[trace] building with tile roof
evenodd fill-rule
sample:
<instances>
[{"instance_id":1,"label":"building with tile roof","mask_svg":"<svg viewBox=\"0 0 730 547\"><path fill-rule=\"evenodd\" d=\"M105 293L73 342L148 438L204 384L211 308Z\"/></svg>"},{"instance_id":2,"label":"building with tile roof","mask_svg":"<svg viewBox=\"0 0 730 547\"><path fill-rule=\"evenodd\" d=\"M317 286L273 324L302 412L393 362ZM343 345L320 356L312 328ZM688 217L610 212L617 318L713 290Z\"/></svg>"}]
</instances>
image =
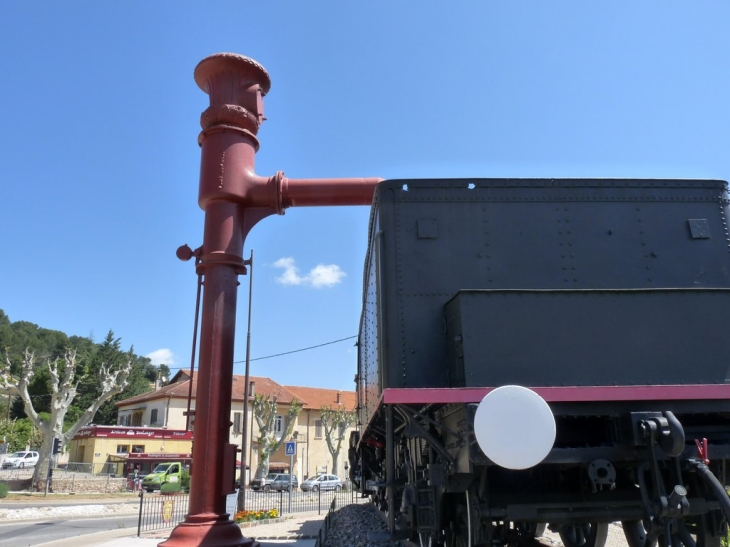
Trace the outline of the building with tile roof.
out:
<instances>
[{"instance_id":1,"label":"building with tile roof","mask_svg":"<svg viewBox=\"0 0 730 547\"><path fill-rule=\"evenodd\" d=\"M349 411L354 411L357 404L356 393L352 391L343 391L318 388L294 386L285 386L288 391L294 394L296 400L301 401L303 405L294 427L293 434L296 433L298 452L302 452L301 458L303 467L308 477L319 473L332 473L344 480L348 476L344 465L347 461L347 454L350 432L355 430L354 423L351 427L340 428L343 438L338 458L338 470L332 470L332 456L327 446L320 412L322 407L339 408Z\"/></svg>"},{"instance_id":2,"label":"building with tile roof","mask_svg":"<svg viewBox=\"0 0 730 547\"><path fill-rule=\"evenodd\" d=\"M72 440L70 448L70 461L97 469L114 465L117 473L126 474L137 465L143 474L164 458L189 461L191 450L197 380L194 376L191 384L190 371L183 369L176 374L167 385L153 391L117 402L118 417L116 426L87 426ZM349 435L355 426L337 429L343 438L338 459L338 470L332 470L332 457L327 446L320 411L323 406L354 411L356 404L356 392L296 386L284 386L267 377L251 376L251 393L277 398L277 427L279 435L286 429L285 419L289 408L294 401L301 403L302 410L295 420L291 437L296 443L296 454L293 459L294 472L300 481L318 473L333 473L345 479ZM241 446L243 427L244 375L233 375L230 442ZM258 445L254 440L260 435L249 404L249 413L246 418L250 437L247 444L248 482L254 475L258 466ZM289 470L289 459L283 446L270 457L269 472ZM189 425L187 414L189 392L191 416Z\"/></svg>"}]
</instances>

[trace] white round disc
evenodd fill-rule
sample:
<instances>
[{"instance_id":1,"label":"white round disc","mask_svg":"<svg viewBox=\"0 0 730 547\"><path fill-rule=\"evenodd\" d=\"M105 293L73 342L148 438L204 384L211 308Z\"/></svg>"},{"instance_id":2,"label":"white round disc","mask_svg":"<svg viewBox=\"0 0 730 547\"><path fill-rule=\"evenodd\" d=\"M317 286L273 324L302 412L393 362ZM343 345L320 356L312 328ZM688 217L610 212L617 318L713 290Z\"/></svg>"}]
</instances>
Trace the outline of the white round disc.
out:
<instances>
[{"instance_id":1,"label":"white round disc","mask_svg":"<svg viewBox=\"0 0 730 547\"><path fill-rule=\"evenodd\" d=\"M474 430L477 441L484 454L494 463L508 469L525 469L535 466L543 460L551 450L555 440L556 430L554 417L548 405L542 397L530 389L520 386L509 385L496 388L485 396L479 405L474 418Z\"/></svg>"}]
</instances>

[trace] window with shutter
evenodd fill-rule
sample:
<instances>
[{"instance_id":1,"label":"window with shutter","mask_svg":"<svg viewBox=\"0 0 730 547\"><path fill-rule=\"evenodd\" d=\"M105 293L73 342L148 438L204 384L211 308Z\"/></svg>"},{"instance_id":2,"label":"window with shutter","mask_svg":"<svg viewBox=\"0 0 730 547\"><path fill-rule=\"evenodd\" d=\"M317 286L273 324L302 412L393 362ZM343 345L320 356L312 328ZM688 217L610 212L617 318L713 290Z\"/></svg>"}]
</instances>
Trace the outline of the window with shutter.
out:
<instances>
[{"instance_id":1,"label":"window with shutter","mask_svg":"<svg viewBox=\"0 0 730 547\"><path fill-rule=\"evenodd\" d=\"M323 436L323 425L322 420L315 420L315 439L321 439Z\"/></svg>"}]
</instances>

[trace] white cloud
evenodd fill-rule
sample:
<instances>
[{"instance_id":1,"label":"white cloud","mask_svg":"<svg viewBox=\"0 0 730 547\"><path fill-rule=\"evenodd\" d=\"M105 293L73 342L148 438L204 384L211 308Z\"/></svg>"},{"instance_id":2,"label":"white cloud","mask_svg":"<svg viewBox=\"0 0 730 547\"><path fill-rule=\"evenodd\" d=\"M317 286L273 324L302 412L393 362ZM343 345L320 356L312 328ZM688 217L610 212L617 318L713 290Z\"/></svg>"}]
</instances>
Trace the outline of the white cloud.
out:
<instances>
[{"instance_id":1,"label":"white cloud","mask_svg":"<svg viewBox=\"0 0 730 547\"><path fill-rule=\"evenodd\" d=\"M319 264L315 267L307 274L302 276L295 264L295 260L291 257L285 257L274 262L272 266L285 270L280 276L276 278L277 282L287 285L303 285L318 288L330 287L339 283L347 275L337 264Z\"/></svg>"},{"instance_id":2,"label":"white cloud","mask_svg":"<svg viewBox=\"0 0 730 547\"><path fill-rule=\"evenodd\" d=\"M177 363L172 350L163 348L153 351L145 356L150 359L153 365L157 366L161 364L165 364L169 367Z\"/></svg>"},{"instance_id":3,"label":"white cloud","mask_svg":"<svg viewBox=\"0 0 730 547\"><path fill-rule=\"evenodd\" d=\"M341 281L346 274L338 265L334 264L328 265L320 264L311 270L307 277L310 281L312 286L316 288L333 286Z\"/></svg>"},{"instance_id":4,"label":"white cloud","mask_svg":"<svg viewBox=\"0 0 730 547\"><path fill-rule=\"evenodd\" d=\"M290 257L286 257L280 259L273 263L273 267L278 268L282 268L285 270L283 274L277 278L276 277L277 282L288 285L297 285L302 284L303 278L299 275L298 270L294 265L294 259Z\"/></svg>"}]
</instances>

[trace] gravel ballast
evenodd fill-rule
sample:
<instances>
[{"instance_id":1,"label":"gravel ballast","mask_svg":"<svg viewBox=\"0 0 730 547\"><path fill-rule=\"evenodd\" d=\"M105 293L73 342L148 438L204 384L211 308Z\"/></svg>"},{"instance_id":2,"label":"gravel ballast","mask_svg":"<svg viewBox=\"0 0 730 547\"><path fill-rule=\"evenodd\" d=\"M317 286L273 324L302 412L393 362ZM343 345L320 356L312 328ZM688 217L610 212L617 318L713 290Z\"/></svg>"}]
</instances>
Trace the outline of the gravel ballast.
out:
<instances>
[{"instance_id":1,"label":"gravel ballast","mask_svg":"<svg viewBox=\"0 0 730 547\"><path fill-rule=\"evenodd\" d=\"M383 547L400 546L402 542L390 540L387 530L387 525L382 516L372 504L368 503L347 505L334 512L331 519L330 526L325 543L325 547Z\"/></svg>"}]
</instances>

